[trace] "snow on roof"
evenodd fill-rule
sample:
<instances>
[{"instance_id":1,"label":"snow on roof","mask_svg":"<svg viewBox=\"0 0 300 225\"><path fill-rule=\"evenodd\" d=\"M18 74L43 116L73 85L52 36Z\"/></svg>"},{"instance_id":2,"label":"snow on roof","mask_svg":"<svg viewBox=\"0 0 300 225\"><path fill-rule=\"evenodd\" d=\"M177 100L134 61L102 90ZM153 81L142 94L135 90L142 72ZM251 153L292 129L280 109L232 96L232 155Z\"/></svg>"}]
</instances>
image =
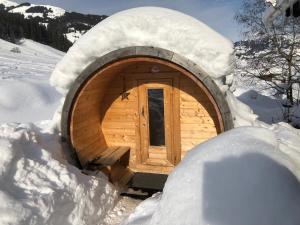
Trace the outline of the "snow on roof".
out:
<instances>
[{"instance_id":1,"label":"snow on roof","mask_svg":"<svg viewBox=\"0 0 300 225\"><path fill-rule=\"evenodd\" d=\"M233 44L227 39L223 37L203 23L187 15L170 9L155 7L141 7L123 11L113 15L101 22L89 31L73 45L63 59L57 65L51 77L50 82L62 93L66 93L74 81L81 73L84 69L98 58L112 51L122 48L133 46L151 46L166 49L174 52L195 62L208 74L215 79L220 78L231 73L232 65Z\"/></svg>"}]
</instances>

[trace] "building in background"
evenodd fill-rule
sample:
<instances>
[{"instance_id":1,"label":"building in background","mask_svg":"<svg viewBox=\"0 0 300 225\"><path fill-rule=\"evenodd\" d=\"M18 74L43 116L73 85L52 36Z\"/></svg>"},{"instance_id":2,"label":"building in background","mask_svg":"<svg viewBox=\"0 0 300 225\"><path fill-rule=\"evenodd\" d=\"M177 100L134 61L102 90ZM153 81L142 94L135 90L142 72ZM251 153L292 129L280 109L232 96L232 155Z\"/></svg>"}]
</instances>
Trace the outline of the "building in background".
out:
<instances>
[{"instance_id":1,"label":"building in background","mask_svg":"<svg viewBox=\"0 0 300 225\"><path fill-rule=\"evenodd\" d=\"M291 16L298 17L300 16L300 0L266 0L266 2L270 4L270 6L266 11L264 17L264 23L268 26L273 22L275 18L281 15L283 15L287 17Z\"/></svg>"}]
</instances>

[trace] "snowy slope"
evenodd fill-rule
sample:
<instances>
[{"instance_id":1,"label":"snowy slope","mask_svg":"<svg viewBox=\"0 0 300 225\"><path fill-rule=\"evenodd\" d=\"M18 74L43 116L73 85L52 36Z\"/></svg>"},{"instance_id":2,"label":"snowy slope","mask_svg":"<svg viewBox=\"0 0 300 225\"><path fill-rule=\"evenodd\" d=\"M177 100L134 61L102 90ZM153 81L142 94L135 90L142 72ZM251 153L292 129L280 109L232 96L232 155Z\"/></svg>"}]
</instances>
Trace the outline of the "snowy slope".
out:
<instances>
[{"instance_id":1,"label":"snowy slope","mask_svg":"<svg viewBox=\"0 0 300 225\"><path fill-rule=\"evenodd\" d=\"M6 10L10 13L16 13L24 15L25 18L29 19L34 18L46 27L50 24L56 27L58 27L59 31L66 35L68 40L73 43L79 39L82 35L99 22L108 17L104 15L87 15L75 12L68 12L61 8L49 5L37 5L28 3L28 2L20 4L7 0L0 0L0 5L2 4Z\"/></svg>"},{"instance_id":2,"label":"snowy slope","mask_svg":"<svg viewBox=\"0 0 300 225\"><path fill-rule=\"evenodd\" d=\"M51 18L51 19L63 16L64 15L66 11L63 9L58 7L47 5L38 5L27 3L19 4L15 2L7 0L0 0L0 4L3 4L7 10L8 8L10 13L18 13L23 14L25 18L33 17L37 17L38 16L42 18L43 17L43 13L38 12L28 12L28 10L30 11L31 8L36 8L37 6L41 8L44 8L45 11L47 11L47 17Z\"/></svg>"},{"instance_id":3,"label":"snowy slope","mask_svg":"<svg viewBox=\"0 0 300 225\"><path fill-rule=\"evenodd\" d=\"M43 17L43 13L26 12L31 8L33 8L37 6L37 5L31 4L28 6L20 6L16 8L9 10L9 12L14 13L18 13L23 14L25 18L31 17L35 17L40 16L38 17ZM65 10L61 8L48 5L38 5L40 7L45 7L48 11L47 16L52 19L55 18L63 16L65 14Z\"/></svg>"},{"instance_id":4,"label":"snowy slope","mask_svg":"<svg viewBox=\"0 0 300 225\"><path fill-rule=\"evenodd\" d=\"M0 4L2 4L6 7L4 8L10 7L14 7L18 5L18 3L12 1L6 0L0 0Z\"/></svg>"},{"instance_id":5,"label":"snowy slope","mask_svg":"<svg viewBox=\"0 0 300 225\"><path fill-rule=\"evenodd\" d=\"M48 84L49 77L56 64L62 57L63 53L50 47L28 40L24 40L19 46L0 39L0 88L1 92L0 99L0 122L33 122L41 120L50 119L58 105L60 94ZM20 53L10 52L14 48L19 48Z\"/></svg>"}]
</instances>

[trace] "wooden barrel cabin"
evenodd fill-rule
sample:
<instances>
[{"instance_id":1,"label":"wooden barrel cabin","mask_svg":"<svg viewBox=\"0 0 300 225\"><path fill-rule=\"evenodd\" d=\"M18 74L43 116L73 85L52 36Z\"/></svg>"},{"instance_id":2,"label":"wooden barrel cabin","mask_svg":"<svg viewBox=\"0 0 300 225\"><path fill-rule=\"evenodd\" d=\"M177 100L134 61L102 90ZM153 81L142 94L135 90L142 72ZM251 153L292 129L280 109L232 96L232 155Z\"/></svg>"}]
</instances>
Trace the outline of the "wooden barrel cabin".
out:
<instances>
[{"instance_id":1,"label":"wooden barrel cabin","mask_svg":"<svg viewBox=\"0 0 300 225\"><path fill-rule=\"evenodd\" d=\"M64 140L74 152L83 168L98 168L107 173L113 182L124 179L132 172L167 174L184 158L185 154L195 146L233 127L232 116L224 92L216 85L215 81L202 67L185 56L169 49L158 47L154 44L150 46L140 45L145 43L136 42L134 46L121 47L96 56L82 68L78 65L76 78L69 85L62 110L61 125L61 134ZM83 41L69 51L71 55L77 49L83 49ZM84 53L80 59L85 58ZM90 36L95 35L91 31Z\"/></svg>"}]
</instances>

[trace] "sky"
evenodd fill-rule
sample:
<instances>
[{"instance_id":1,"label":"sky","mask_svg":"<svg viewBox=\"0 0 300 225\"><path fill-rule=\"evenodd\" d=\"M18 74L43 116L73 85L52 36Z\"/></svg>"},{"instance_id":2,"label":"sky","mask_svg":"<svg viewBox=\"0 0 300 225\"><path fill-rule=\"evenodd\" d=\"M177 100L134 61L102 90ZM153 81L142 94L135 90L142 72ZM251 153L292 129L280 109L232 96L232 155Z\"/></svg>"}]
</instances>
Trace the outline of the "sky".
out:
<instances>
[{"instance_id":1,"label":"sky","mask_svg":"<svg viewBox=\"0 0 300 225\"><path fill-rule=\"evenodd\" d=\"M35 4L43 4L57 6L65 9L68 11L73 11L77 12L101 15L111 15L119 11L131 8L143 6L159 6L177 10L192 16L200 20L233 41L241 40L241 34L240 36L241 28L233 20L234 15L238 10L242 4L242 0L11 0L19 3L28 2Z\"/></svg>"}]
</instances>

